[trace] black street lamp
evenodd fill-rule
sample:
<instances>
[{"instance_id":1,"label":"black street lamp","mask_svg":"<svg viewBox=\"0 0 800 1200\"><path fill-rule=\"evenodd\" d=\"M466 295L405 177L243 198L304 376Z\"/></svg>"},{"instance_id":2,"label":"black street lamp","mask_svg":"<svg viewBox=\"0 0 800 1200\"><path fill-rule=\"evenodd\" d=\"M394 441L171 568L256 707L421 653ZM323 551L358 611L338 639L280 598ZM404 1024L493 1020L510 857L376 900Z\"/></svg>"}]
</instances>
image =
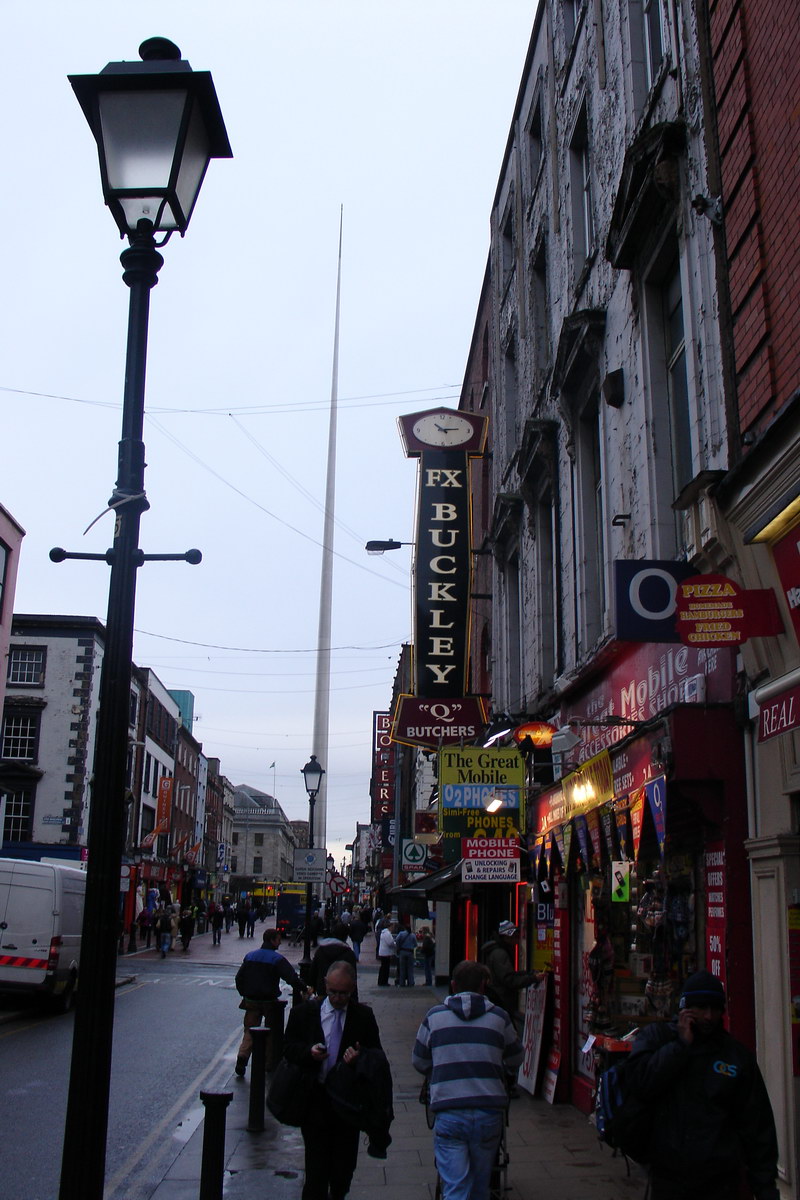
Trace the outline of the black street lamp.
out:
<instances>
[{"instance_id":1,"label":"black street lamp","mask_svg":"<svg viewBox=\"0 0 800 1200\"><path fill-rule=\"evenodd\" d=\"M140 46L141 62L110 63L96 76L70 76L70 81L97 142L104 198L122 234L131 244L122 253L123 278L130 291L126 368L117 483L108 506L115 512L114 546L104 555L69 554L61 549L50 552L54 562L74 557L104 559L111 566L88 838L88 865L79 995L77 999L59 1200L103 1200L111 1067L121 859L124 831L126 772L136 579L137 568L149 559L200 561L199 551L166 555L144 555L138 546L140 517L149 506L145 495L143 428L149 297L163 263L154 235L163 233L161 247L175 230L184 235L210 158L232 156L210 73L193 71L172 43L157 37Z\"/></svg>"},{"instance_id":2,"label":"black street lamp","mask_svg":"<svg viewBox=\"0 0 800 1200\"><path fill-rule=\"evenodd\" d=\"M305 786L309 801L309 826L308 849L314 849L314 807L321 783L324 770L318 762L316 756L312 754L309 761L302 769ZM298 966L300 975L305 983L309 984L311 961L311 925L313 890L312 882L308 882L306 886L306 914L304 936L304 950L303 957Z\"/></svg>"}]
</instances>

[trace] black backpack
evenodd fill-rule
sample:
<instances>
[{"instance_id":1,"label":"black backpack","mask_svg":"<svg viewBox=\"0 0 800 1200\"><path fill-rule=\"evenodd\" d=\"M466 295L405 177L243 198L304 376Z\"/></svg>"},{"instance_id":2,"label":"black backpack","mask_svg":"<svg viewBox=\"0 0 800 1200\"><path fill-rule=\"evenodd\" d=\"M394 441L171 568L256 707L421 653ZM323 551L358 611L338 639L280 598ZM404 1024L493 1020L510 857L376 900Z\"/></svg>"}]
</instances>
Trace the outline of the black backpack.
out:
<instances>
[{"instance_id":1,"label":"black backpack","mask_svg":"<svg viewBox=\"0 0 800 1200\"><path fill-rule=\"evenodd\" d=\"M640 1164L646 1164L649 1159L653 1120L651 1110L630 1090L630 1059L625 1059L607 1069L600 1076L595 1099L595 1120L598 1136L615 1151Z\"/></svg>"}]
</instances>

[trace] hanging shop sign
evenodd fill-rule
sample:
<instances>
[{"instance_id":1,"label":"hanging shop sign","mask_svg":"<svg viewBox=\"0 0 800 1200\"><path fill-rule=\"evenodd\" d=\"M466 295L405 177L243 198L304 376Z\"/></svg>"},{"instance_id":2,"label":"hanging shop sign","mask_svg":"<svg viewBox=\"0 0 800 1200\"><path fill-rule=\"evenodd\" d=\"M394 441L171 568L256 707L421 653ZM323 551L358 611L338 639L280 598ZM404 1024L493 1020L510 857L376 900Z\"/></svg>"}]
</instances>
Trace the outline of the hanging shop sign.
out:
<instances>
[{"instance_id":1,"label":"hanging shop sign","mask_svg":"<svg viewBox=\"0 0 800 1200\"><path fill-rule=\"evenodd\" d=\"M764 742L800 727L800 685L778 694L760 705L758 721L758 742Z\"/></svg>"},{"instance_id":2,"label":"hanging shop sign","mask_svg":"<svg viewBox=\"0 0 800 1200\"><path fill-rule=\"evenodd\" d=\"M641 839L644 813L645 791L642 787L631 798L628 811L631 821L633 856L634 860L638 859L639 849Z\"/></svg>"},{"instance_id":3,"label":"hanging shop sign","mask_svg":"<svg viewBox=\"0 0 800 1200\"><path fill-rule=\"evenodd\" d=\"M738 645L755 636L775 636L783 632L783 625L777 605L775 593L770 589L743 589L734 581L722 575L693 575L679 584L677 594L676 631L684 644L695 646Z\"/></svg>"},{"instance_id":4,"label":"hanging shop sign","mask_svg":"<svg viewBox=\"0 0 800 1200\"><path fill-rule=\"evenodd\" d=\"M396 756L396 748L391 738L391 713L382 711L373 711L371 798L371 817L374 822L395 816Z\"/></svg>"},{"instance_id":5,"label":"hanging shop sign","mask_svg":"<svg viewBox=\"0 0 800 1200\"><path fill-rule=\"evenodd\" d=\"M472 742L481 736L487 723L487 715L483 700L479 697L467 696L446 700L432 700L409 695L400 695L396 703L391 733L392 740L399 743L436 749L443 746Z\"/></svg>"},{"instance_id":6,"label":"hanging shop sign","mask_svg":"<svg viewBox=\"0 0 800 1200\"><path fill-rule=\"evenodd\" d=\"M774 636L784 631L774 592L770 589L745 589L729 578L715 574L698 575L688 564L657 560L617 560L614 564L616 615L616 635L619 640L647 642L681 642L690 646L738 645L754 636Z\"/></svg>"},{"instance_id":7,"label":"hanging shop sign","mask_svg":"<svg viewBox=\"0 0 800 1200\"><path fill-rule=\"evenodd\" d=\"M479 883L515 883L520 881L520 861L518 856L513 859L474 859L464 860L461 867L461 874L462 882Z\"/></svg>"},{"instance_id":8,"label":"hanging shop sign","mask_svg":"<svg viewBox=\"0 0 800 1200\"><path fill-rule=\"evenodd\" d=\"M516 748L449 747L441 749L438 758L439 802L439 818L445 862L453 862L460 856L461 839L483 835L492 838L517 837L524 824L523 802L525 775L525 760Z\"/></svg>"},{"instance_id":9,"label":"hanging shop sign","mask_svg":"<svg viewBox=\"0 0 800 1200\"><path fill-rule=\"evenodd\" d=\"M557 732L555 726L547 722L536 721L526 723L515 728L512 735L515 742L519 745L528 740L538 749L550 747L554 736Z\"/></svg>"},{"instance_id":10,"label":"hanging shop sign","mask_svg":"<svg viewBox=\"0 0 800 1200\"><path fill-rule=\"evenodd\" d=\"M414 573L412 692L417 700L457 703L462 708L467 700L478 700L466 696L468 667L472 568L472 542L470 460L484 453L488 421L486 417L442 408L401 416L399 426L406 456L419 458ZM472 741L482 732L470 718L479 715L474 711L417 713L418 720L410 719L408 697L398 698L393 737L408 744L433 747L458 741Z\"/></svg>"},{"instance_id":11,"label":"hanging shop sign","mask_svg":"<svg viewBox=\"0 0 800 1200\"><path fill-rule=\"evenodd\" d=\"M666 824L667 790L666 778L662 775L656 779L646 784L644 790L647 798L654 824L659 848L660 856L663 862L665 851Z\"/></svg>"},{"instance_id":12,"label":"hanging shop sign","mask_svg":"<svg viewBox=\"0 0 800 1200\"><path fill-rule=\"evenodd\" d=\"M610 756L606 750L582 764L581 768L562 779L562 791L564 799L564 813L566 817L595 808L613 798L614 792L613 775Z\"/></svg>"}]
</instances>

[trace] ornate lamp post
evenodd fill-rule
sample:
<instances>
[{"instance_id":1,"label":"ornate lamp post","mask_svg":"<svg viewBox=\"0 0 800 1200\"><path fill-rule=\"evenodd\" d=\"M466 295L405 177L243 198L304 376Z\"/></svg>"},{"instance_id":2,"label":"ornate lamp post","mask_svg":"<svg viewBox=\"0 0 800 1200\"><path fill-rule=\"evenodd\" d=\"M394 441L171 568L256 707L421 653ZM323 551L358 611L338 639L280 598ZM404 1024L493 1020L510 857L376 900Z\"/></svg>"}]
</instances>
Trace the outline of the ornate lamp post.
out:
<instances>
[{"instance_id":1,"label":"ornate lamp post","mask_svg":"<svg viewBox=\"0 0 800 1200\"><path fill-rule=\"evenodd\" d=\"M302 769L305 786L309 801L309 830L308 849L314 849L314 807L320 787L324 770L318 762L316 756L312 754L309 761ZM310 948L311 940L311 933L310 924L312 913L313 884L309 881L306 886L306 911L304 937L304 951L302 961L298 964L300 977L308 984L311 962Z\"/></svg>"},{"instance_id":2,"label":"ornate lamp post","mask_svg":"<svg viewBox=\"0 0 800 1200\"><path fill-rule=\"evenodd\" d=\"M126 368L117 482L108 506L116 513L113 547L104 555L71 554L59 549L50 553L54 561L75 558L103 558L111 567L88 841L89 851L79 999L76 1009L59 1200L103 1200L112 1046L121 852L124 830L124 804L136 579L137 568L148 559L200 561L200 553L144 555L138 546L140 517L149 506L145 495L143 429L149 298L164 260L158 250L175 231L185 234L210 158L232 156L210 73L193 71L172 43L157 37L141 44L141 62L110 63L96 76L70 76L70 81L97 142L104 199L129 247L122 252L123 279L130 291Z\"/></svg>"}]
</instances>

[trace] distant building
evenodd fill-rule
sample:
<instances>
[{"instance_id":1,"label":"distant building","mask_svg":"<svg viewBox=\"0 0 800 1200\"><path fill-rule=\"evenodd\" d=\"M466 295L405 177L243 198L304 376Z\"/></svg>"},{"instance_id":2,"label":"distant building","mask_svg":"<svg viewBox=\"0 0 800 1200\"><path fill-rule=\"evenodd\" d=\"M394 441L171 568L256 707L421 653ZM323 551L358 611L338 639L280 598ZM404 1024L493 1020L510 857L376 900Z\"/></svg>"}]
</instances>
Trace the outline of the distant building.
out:
<instances>
[{"instance_id":1,"label":"distant building","mask_svg":"<svg viewBox=\"0 0 800 1200\"><path fill-rule=\"evenodd\" d=\"M3 853L37 857L42 850L51 853L54 846L65 847L64 856L78 858L86 843L105 630L100 621L93 617L19 614L13 617L8 656L8 667L0 753L0 782L6 801Z\"/></svg>"},{"instance_id":2,"label":"distant building","mask_svg":"<svg viewBox=\"0 0 800 1200\"><path fill-rule=\"evenodd\" d=\"M230 867L232 893L250 892L262 882L279 880L289 881L293 878L294 849L297 843L294 831L277 800L273 797L247 785L240 785L234 789L234 815Z\"/></svg>"},{"instance_id":3,"label":"distant building","mask_svg":"<svg viewBox=\"0 0 800 1200\"><path fill-rule=\"evenodd\" d=\"M21 544L25 532L6 509L0 504L0 662L5 664L12 624L15 590ZM4 668L0 674L0 710L1 712L7 671Z\"/></svg>"}]
</instances>

